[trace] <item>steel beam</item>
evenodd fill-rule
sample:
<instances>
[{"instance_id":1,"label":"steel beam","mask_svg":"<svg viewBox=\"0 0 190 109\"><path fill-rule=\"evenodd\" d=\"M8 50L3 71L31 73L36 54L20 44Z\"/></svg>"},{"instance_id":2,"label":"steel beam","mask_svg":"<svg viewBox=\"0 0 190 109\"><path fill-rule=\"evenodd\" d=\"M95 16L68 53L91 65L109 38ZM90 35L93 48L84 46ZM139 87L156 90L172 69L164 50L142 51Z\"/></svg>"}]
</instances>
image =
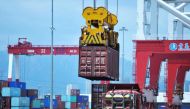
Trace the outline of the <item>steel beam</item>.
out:
<instances>
[{"instance_id":1,"label":"steel beam","mask_svg":"<svg viewBox=\"0 0 190 109\"><path fill-rule=\"evenodd\" d=\"M154 90L157 91L158 91L158 85L159 81L160 73L161 62L163 61L164 57L160 55L155 56L153 53L153 56L150 57L150 69L149 67L150 71L150 86L149 87Z\"/></svg>"},{"instance_id":2,"label":"steel beam","mask_svg":"<svg viewBox=\"0 0 190 109\"><path fill-rule=\"evenodd\" d=\"M12 81L12 75L13 61L13 54L9 54L9 58L8 69L8 81Z\"/></svg>"},{"instance_id":3,"label":"steel beam","mask_svg":"<svg viewBox=\"0 0 190 109\"><path fill-rule=\"evenodd\" d=\"M169 3L190 3L190 0L162 0Z\"/></svg>"},{"instance_id":4,"label":"steel beam","mask_svg":"<svg viewBox=\"0 0 190 109\"><path fill-rule=\"evenodd\" d=\"M180 11L173 7L169 5L165 2L162 0L157 0L157 1L160 6L161 7L169 12L174 15L178 18L182 20L186 23L190 25L190 18L184 14L180 12Z\"/></svg>"}]
</instances>

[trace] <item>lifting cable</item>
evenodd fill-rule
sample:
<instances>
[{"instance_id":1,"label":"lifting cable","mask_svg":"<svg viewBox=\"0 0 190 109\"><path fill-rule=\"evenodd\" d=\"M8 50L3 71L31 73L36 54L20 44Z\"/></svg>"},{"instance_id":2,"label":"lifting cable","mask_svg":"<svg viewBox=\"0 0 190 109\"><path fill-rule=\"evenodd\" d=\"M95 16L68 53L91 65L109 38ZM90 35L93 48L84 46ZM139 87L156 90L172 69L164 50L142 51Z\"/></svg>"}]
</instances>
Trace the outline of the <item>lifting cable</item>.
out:
<instances>
[{"instance_id":1,"label":"lifting cable","mask_svg":"<svg viewBox=\"0 0 190 109\"><path fill-rule=\"evenodd\" d=\"M118 9L119 1L117 0L117 6L116 15L118 18Z\"/></svg>"},{"instance_id":2,"label":"lifting cable","mask_svg":"<svg viewBox=\"0 0 190 109\"><path fill-rule=\"evenodd\" d=\"M94 5L94 9L96 9L96 0L94 0L94 4L93 2Z\"/></svg>"},{"instance_id":3,"label":"lifting cable","mask_svg":"<svg viewBox=\"0 0 190 109\"><path fill-rule=\"evenodd\" d=\"M84 0L82 0L82 11L84 8Z\"/></svg>"},{"instance_id":4,"label":"lifting cable","mask_svg":"<svg viewBox=\"0 0 190 109\"><path fill-rule=\"evenodd\" d=\"M108 11L108 0L105 0L105 7Z\"/></svg>"}]
</instances>

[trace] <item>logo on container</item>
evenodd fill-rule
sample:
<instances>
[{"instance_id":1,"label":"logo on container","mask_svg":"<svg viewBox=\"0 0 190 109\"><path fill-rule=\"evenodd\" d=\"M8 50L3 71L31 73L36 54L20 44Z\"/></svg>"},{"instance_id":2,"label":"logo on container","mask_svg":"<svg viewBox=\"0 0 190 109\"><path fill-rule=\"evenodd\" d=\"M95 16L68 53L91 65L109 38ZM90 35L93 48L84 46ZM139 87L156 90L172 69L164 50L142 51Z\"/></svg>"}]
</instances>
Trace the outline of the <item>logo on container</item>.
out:
<instances>
[{"instance_id":1,"label":"logo on container","mask_svg":"<svg viewBox=\"0 0 190 109\"><path fill-rule=\"evenodd\" d=\"M175 43L171 43L169 46L169 49L172 51L176 51L178 47L176 46L179 46Z\"/></svg>"}]
</instances>

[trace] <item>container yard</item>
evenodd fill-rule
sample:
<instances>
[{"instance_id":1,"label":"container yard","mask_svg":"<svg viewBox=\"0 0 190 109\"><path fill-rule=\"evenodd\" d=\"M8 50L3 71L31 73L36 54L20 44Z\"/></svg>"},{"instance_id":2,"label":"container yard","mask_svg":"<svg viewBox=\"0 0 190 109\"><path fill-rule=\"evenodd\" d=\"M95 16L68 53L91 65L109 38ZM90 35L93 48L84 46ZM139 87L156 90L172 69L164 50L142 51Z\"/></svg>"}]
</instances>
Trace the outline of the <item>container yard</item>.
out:
<instances>
[{"instance_id":1,"label":"container yard","mask_svg":"<svg viewBox=\"0 0 190 109\"><path fill-rule=\"evenodd\" d=\"M93 0L79 0L75 1L61 0L30 0L26 1L22 0L7 0L0 3L0 73L0 109L190 109L190 40L189 36L190 22L189 6L190 0Z\"/></svg>"}]
</instances>

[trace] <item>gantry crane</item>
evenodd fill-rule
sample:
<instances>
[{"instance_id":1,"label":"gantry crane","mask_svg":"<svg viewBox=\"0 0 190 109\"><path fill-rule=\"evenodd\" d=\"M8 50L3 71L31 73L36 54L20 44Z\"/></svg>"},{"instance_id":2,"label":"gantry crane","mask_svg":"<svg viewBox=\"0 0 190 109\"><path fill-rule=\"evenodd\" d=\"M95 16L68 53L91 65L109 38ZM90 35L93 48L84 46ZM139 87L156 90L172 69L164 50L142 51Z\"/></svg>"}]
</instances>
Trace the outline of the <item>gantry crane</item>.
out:
<instances>
[{"instance_id":1,"label":"gantry crane","mask_svg":"<svg viewBox=\"0 0 190 109\"><path fill-rule=\"evenodd\" d=\"M15 71L16 75L15 75L16 80L19 80L20 77L19 74L20 76L19 72L20 74L19 67L19 55L25 55L29 56L38 55L50 55L51 53L51 46L39 45L32 45L32 43L28 41L27 42L27 38L19 38L18 40L18 44L14 45L8 45L9 62L8 73L8 80L11 81L12 81L12 70L13 62L13 58L15 58ZM79 50L78 46L72 46L74 45L68 46L64 45L60 45L58 46L54 46L53 49L53 54L56 55L77 55L79 54Z\"/></svg>"}]
</instances>

